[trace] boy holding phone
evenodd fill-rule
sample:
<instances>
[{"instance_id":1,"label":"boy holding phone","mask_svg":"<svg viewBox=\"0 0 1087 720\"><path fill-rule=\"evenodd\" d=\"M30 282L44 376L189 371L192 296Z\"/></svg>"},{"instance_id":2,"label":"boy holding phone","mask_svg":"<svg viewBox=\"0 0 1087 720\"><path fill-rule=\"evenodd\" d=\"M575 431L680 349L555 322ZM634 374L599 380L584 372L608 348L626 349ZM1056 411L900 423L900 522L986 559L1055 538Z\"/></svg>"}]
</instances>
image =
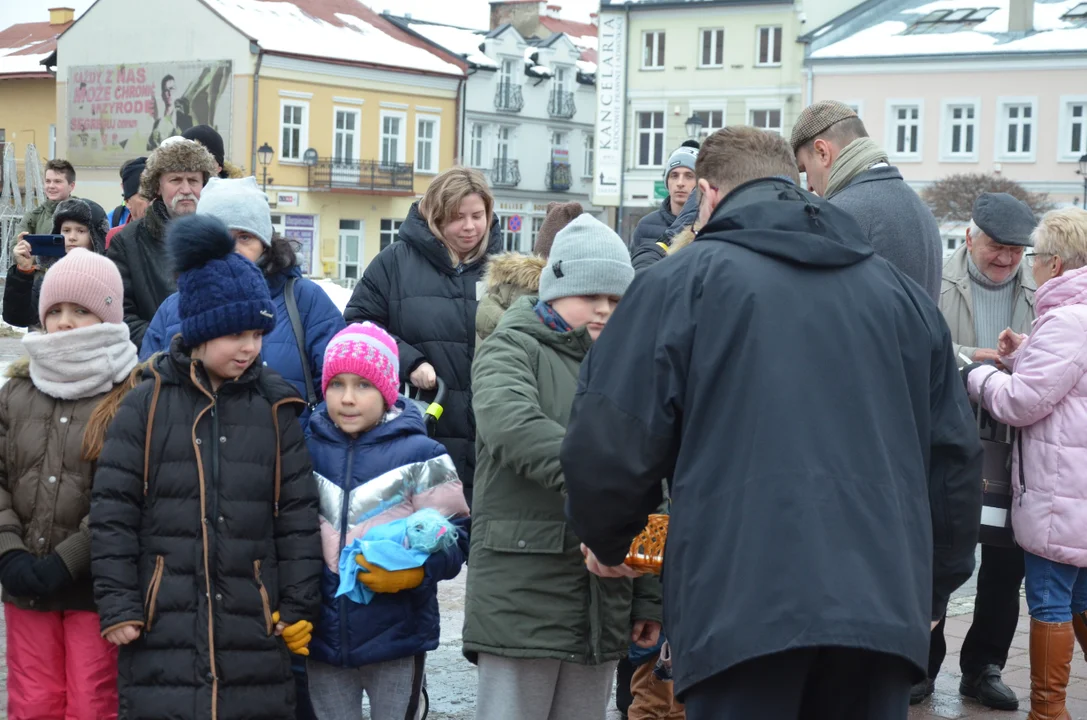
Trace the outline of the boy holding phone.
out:
<instances>
[{"instance_id":1,"label":"boy holding phone","mask_svg":"<svg viewBox=\"0 0 1087 720\"><path fill-rule=\"evenodd\" d=\"M83 199L69 198L58 203L53 216L52 235L32 235L20 237L13 250L14 263L9 270L4 291L3 320L10 325L22 327L35 327L38 323L38 298L41 282L46 270L59 258L78 247L100 254L105 254L105 236L108 229L108 221L104 210L97 203Z\"/></svg>"}]
</instances>

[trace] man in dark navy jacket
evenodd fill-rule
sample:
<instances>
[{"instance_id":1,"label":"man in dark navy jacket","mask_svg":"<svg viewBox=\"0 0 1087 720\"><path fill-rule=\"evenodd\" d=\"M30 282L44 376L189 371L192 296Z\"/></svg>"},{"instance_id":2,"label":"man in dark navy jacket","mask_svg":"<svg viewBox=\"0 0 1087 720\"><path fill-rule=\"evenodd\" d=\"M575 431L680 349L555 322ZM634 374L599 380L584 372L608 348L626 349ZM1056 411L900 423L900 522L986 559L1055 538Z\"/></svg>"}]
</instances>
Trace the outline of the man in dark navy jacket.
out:
<instances>
[{"instance_id":1,"label":"man in dark navy jacket","mask_svg":"<svg viewBox=\"0 0 1087 720\"><path fill-rule=\"evenodd\" d=\"M674 659L675 685L691 720L824 718L906 720L911 683L925 672L930 626L944 615L950 594L970 576L980 517L981 446L952 351L950 333L935 303L920 286L875 253L849 214L801 189L791 149L779 135L738 126L717 132L703 145L697 166L704 224L696 242L638 276L583 365L581 383L562 450L570 523L584 543L590 571L620 577L629 544L661 501L660 477L671 478L672 514L664 565L665 621Z\"/></svg>"}]
</instances>

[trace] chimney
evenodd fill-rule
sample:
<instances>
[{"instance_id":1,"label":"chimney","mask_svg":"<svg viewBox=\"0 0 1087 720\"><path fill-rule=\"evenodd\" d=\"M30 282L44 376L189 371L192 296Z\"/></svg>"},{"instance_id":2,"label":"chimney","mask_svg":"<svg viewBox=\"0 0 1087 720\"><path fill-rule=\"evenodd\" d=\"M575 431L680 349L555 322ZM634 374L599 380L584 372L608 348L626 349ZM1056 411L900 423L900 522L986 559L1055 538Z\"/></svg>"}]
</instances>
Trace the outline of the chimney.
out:
<instances>
[{"instance_id":1,"label":"chimney","mask_svg":"<svg viewBox=\"0 0 1087 720\"><path fill-rule=\"evenodd\" d=\"M1033 31L1034 0L1010 0L1009 11L1009 32L1028 32Z\"/></svg>"},{"instance_id":2,"label":"chimney","mask_svg":"<svg viewBox=\"0 0 1087 720\"><path fill-rule=\"evenodd\" d=\"M65 7L49 8L50 18L50 25L55 26L68 24L74 21L74 9Z\"/></svg>"},{"instance_id":3,"label":"chimney","mask_svg":"<svg viewBox=\"0 0 1087 720\"><path fill-rule=\"evenodd\" d=\"M554 18L556 19L560 17L561 6L552 4L546 6L545 17Z\"/></svg>"},{"instance_id":4,"label":"chimney","mask_svg":"<svg viewBox=\"0 0 1087 720\"><path fill-rule=\"evenodd\" d=\"M597 13L590 13L590 24L597 26L599 25L599 17Z\"/></svg>"}]
</instances>

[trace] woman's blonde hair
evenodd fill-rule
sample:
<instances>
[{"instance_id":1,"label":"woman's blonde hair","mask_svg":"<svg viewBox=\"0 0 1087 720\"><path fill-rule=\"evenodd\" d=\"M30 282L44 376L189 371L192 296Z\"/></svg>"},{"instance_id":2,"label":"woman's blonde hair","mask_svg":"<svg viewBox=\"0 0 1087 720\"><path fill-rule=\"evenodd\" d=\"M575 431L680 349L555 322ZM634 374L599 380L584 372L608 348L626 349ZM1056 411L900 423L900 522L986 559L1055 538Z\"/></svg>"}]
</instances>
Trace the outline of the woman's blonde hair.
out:
<instances>
[{"instance_id":1,"label":"woman's blonde hair","mask_svg":"<svg viewBox=\"0 0 1087 720\"><path fill-rule=\"evenodd\" d=\"M494 199L484 176L477 170L458 166L441 173L432 182L418 205L418 211L428 225L435 237L446 245L454 265L462 264L469 265L479 260L487 253L491 223L493 219ZM479 244L470 255L462 260L446 243L442 234L443 228L457 216L462 200L473 194L478 194L483 201L488 223Z\"/></svg>"},{"instance_id":2,"label":"woman's blonde hair","mask_svg":"<svg viewBox=\"0 0 1087 720\"><path fill-rule=\"evenodd\" d=\"M1036 254L1051 254L1061 258L1067 269L1075 269L1087 266L1087 211L1073 206L1050 211L1044 215L1032 233L1032 239Z\"/></svg>"}]
</instances>

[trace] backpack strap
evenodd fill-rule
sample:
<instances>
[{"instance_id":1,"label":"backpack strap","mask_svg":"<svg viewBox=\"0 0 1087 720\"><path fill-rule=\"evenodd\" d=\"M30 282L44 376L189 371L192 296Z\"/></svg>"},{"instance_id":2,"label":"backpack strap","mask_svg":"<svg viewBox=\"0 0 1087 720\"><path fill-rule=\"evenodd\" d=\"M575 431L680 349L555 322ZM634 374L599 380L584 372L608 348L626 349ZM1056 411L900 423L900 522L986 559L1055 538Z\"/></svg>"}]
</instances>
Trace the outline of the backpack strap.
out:
<instances>
[{"instance_id":1,"label":"backpack strap","mask_svg":"<svg viewBox=\"0 0 1087 720\"><path fill-rule=\"evenodd\" d=\"M314 390L312 373L306 351L305 331L301 320L296 298L294 292L297 278L292 276L288 279L284 290L286 308L293 329L301 360L306 391L306 400L308 405L312 410L317 404L317 398Z\"/></svg>"}]
</instances>

